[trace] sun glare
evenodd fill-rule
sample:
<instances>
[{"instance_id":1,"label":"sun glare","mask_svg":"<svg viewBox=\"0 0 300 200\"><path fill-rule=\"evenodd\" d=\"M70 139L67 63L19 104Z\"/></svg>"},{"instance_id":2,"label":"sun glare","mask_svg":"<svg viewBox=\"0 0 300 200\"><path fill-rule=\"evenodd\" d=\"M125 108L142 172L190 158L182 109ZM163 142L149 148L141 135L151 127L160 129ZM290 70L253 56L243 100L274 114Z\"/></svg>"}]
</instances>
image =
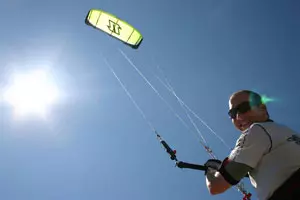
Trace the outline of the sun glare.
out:
<instances>
[{"instance_id":1,"label":"sun glare","mask_svg":"<svg viewBox=\"0 0 300 200\"><path fill-rule=\"evenodd\" d=\"M39 70L24 74L15 74L12 78L12 82L6 89L4 93L4 100L13 106L16 114L19 116L22 116L30 114L36 114L43 117L47 114L47 110L51 104L55 103L58 97L58 89L55 85L53 81L46 71Z\"/></svg>"}]
</instances>

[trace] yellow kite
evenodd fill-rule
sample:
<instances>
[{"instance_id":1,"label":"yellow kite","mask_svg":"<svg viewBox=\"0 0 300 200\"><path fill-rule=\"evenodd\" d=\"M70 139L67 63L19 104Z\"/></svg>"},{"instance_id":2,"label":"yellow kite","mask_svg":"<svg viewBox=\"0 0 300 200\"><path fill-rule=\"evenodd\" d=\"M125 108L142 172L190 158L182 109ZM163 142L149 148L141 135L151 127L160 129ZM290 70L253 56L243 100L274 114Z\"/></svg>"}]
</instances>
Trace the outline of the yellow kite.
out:
<instances>
[{"instance_id":1,"label":"yellow kite","mask_svg":"<svg viewBox=\"0 0 300 200\"><path fill-rule=\"evenodd\" d=\"M101 10L95 9L90 9L86 17L85 22L86 24L102 31L105 32L111 36L116 38L135 49L137 49L141 43L143 39L143 38L140 32L131 25L124 21L111 14Z\"/></svg>"}]
</instances>

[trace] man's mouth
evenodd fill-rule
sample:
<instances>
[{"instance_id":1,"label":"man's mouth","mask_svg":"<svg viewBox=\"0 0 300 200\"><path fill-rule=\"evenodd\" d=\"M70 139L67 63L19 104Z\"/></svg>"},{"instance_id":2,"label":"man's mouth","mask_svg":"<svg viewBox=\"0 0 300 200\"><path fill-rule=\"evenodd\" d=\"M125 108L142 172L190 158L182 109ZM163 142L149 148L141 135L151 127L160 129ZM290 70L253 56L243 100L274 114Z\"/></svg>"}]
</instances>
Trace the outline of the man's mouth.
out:
<instances>
[{"instance_id":1,"label":"man's mouth","mask_svg":"<svg viewBox=\"0 0 300 200\"><path fill-rule=\"evenodd\" d=\"M248 122L243 122L245 123L240 123L239 126L240 129L243 130L247 129L249 127L250 123Z\"/></svg>"}]
</instances>

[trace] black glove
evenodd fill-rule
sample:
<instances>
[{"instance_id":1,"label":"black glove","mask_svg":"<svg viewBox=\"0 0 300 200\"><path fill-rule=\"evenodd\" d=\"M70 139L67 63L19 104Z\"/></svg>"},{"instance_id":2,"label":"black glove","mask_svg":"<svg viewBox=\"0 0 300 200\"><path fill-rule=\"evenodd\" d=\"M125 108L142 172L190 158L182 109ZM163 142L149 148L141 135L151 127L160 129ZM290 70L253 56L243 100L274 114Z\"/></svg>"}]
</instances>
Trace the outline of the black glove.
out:
<instances>
[{"instance_id":1,"label":"black glove","mask_svg":"<svg viewBox=\"0 0 300 200\"><path fill-rule=\"evenodd\" d=\"M205 168L206 166L207 168L205 171L205 175L207 174L208 168L209 168L217 170L219 169L222 163L222 161L215 159L210 159L204 164Z\"/></svg>"}]
</instances>

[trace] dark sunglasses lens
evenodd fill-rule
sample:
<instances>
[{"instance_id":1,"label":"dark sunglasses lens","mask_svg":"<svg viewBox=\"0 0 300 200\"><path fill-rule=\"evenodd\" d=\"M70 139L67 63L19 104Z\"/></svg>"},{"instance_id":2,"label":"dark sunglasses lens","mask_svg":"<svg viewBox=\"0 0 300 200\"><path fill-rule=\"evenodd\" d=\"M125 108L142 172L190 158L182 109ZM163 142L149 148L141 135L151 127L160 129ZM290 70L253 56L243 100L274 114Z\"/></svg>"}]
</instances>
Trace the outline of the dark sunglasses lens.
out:
<instances>
[{"instance_id":1,"label":"dark sunglasses lens","mask_svg":"<svg viewBox=\"0 0 300 200\"><path fill-rule=\"evenodd\" d=\"M236 108L233 108L229 110L228 114L230 118L236 118L237 112Z\"/></svg>"},{"instance_id":2,"label":"dark sunglasses lens","mask_svg":"<svg viewBox=\"0 0 300 200\"><path fill-rule=\"evenodd\" d=\"M241 113L245 113L249 111L250 109L251 111L251 107L249 103L250 102L245 102L241 104L238 106L238 112Z\"/></svg>"}]
</instances>

